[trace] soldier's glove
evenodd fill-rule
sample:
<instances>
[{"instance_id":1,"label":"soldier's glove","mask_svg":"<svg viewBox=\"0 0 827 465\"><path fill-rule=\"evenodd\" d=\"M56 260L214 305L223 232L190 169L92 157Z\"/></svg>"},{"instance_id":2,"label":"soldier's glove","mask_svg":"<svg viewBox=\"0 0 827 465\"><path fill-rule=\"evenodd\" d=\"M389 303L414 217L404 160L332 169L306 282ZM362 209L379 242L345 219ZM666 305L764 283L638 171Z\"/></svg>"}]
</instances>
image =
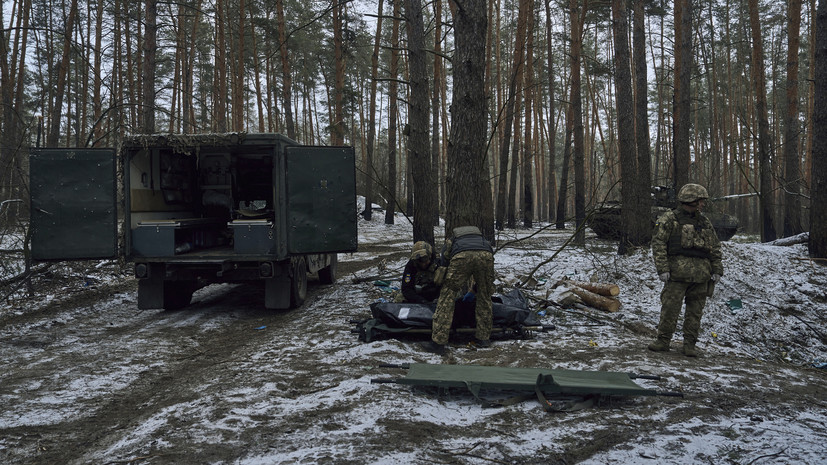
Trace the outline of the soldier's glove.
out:
<instances>
[{"instance_id":1,"label":"soldier's glove","mask_svg":"<svg viewBox=\"0 0 827 465\"><path fill-rule=\"evenodd\" d=\"M710 279L715 283L716 283L721 279L721 275L717 274L712 274Z\"/></svg>"},{"instance_id":2,"label":"soldier's glove","mask_svg":"<svg viewBox=\"0 0 827 465\"><path fill-rule=\"evenodd\" d=\"M668 281L670 277L670 273L668 272L663 272L665 273L660 273L658 276L661 281L666 282Z\"/></svg>"}]
</instances>

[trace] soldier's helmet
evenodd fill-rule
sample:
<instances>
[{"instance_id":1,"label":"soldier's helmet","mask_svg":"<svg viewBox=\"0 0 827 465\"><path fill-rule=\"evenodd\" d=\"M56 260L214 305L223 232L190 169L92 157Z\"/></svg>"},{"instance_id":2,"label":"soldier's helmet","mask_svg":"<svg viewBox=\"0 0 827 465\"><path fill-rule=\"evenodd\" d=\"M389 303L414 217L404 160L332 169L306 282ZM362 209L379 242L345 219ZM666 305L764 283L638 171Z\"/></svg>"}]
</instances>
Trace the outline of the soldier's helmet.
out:
<instances>
[{"instance_id":1,"label":"soldier's helmet","mask_svg":"<svg viewBox=\"0 0 827 465\"><path fill-rule=\"evenodd\" d=\"M677 200L682 203L691 203L701 199L708 199L709 197L707 190L702 185L690 183L684 185L680 190L677 196Z\"/></svg>"},{"instance_id":2,"label":"soldier's helmet","mask_svg":"<svg viewBox=\"0 0 827 465\"><path fill-rule=\"evenodd\" d=\"M419 241L414 244L411 255L411 260L420 260L426 258L430 259L433 254L433 248L428 242L424 241Z\"/></svg>"}]
</instances>

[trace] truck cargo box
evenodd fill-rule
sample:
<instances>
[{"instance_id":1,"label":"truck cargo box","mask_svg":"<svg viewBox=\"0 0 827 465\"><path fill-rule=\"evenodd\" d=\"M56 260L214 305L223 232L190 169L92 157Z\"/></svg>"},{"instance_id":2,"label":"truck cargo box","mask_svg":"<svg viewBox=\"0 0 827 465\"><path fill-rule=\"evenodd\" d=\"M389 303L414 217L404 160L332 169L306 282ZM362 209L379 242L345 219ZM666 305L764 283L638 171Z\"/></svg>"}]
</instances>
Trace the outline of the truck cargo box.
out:
<instances>
[{"instance_id":1,"label":"truck cargo box","mask_svg":"<svg viewBox=\"0 0 827 465\"><path fill-rule=\"evenodd\" d=\"M303 146L280 134L215 134L130 136L116 149L33 149L31 155L32 250L35 260L55 260L110 258L120 255L134 261L139 285L139 308L177 308L188 304L194 290L204 285L221 282L256 282L265 287L265 307L274 308L300 306L306 294L307 273L318 273L323 284L335 281L336 253L357 250L354 148L348 147Z\"/></svg>"}]
</instances>

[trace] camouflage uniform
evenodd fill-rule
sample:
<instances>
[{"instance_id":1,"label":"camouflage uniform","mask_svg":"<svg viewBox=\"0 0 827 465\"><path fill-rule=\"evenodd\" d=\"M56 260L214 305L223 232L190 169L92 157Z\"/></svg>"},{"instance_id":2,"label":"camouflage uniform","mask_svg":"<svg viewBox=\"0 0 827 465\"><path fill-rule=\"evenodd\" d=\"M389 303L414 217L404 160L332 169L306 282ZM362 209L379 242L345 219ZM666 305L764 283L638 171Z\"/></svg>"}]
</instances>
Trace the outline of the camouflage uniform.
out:
<instances>
[{"instance_id":1,"label":"camouflage uniform","mask_svg":"<svg viewBox=\"0 0 827 465\"><path fill-rule=\"evenodd\" d=\"M430 303L437 299L440 293L440 286L435 283L435 272L438 266L432 246L425 241L415 243L411 258L405 266L401 282L401 290L395 297L395 302L426 303ZM427 268L423 268L417 263L422 260L429 260Z\"/></svg>"},{"instance_id":2,"label":"camouflage uniform","mask_svg":"<svg viewBox=\"0 0 827 465\"><path fill-rule=\"evenodd\" d=\"M660 344L661 349L649 348L655 350L668 350L668 344L675 331L683 300L686 304L683 327L685 354L689 347L694 353L694 346L698 337L701 319L712 275L723 276L722 256L720 242L709 219L699 211L689 212L680 207L663 215L658 219L652 241L653 256L658 275L669 273L669 277L661 294L661 314L658 329L658 340L656 344Z\"/></svg>"},{"instance_id":3,"label":"camouflage uniform","mask_svg":"<svg viewBox=\"0 0 827 465\"><path fill-rule=\"evenodd\" d=\"M481 341L489 341L493 323L491 295L493 295L494 269L493 249L476 227L462 227L454 229L454 240L448 239L443 249L443 264L447 263L447 270L433 319L432 339L435 344L443 345L448 342L450 329L453 319L455 304L455 299L460 292L465 292L470 278L473 278L477 288L476 309L476 338Z\"/></svg>"}]
</instances>

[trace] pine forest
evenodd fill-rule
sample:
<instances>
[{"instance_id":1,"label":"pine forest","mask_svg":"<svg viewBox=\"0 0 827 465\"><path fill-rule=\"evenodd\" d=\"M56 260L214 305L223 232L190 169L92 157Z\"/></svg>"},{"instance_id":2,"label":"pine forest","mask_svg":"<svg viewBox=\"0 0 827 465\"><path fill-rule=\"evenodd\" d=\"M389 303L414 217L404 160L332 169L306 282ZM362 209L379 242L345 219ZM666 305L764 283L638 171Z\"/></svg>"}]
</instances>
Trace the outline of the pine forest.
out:
<instances>
[{"instance_id":1,"label":"pine forest","mask_svg":"<svg viewBox=\"0 0 827 465\"><path fill-rule=\"evenodd\" d=\"M180 0L176 2L110 0L2 0L0 40L0 222L17 221L27 215L28 150L33 147L115 147L130 134L281 133L305 145L353 145L357 155L357 193L365 198L361 214L369 219L374 202L385 209L388 223L401 211L414 221L414 234L433 241L434 218L445 217L449 226L469 217L482 221L487 237L500 230L546 223L573 230L578 241L593 210L610 202L624 202L622 249L648 244L650 229L634 227L648 217L653 185L675 189L689 182L705 185L713 201L708 208L738 217L740 231L766 242L810 231L811 255L827 257L823 200L825 195L824 84L827 80L826 1L820 0L679 0Z\"/></svg>"}]
</instances>

